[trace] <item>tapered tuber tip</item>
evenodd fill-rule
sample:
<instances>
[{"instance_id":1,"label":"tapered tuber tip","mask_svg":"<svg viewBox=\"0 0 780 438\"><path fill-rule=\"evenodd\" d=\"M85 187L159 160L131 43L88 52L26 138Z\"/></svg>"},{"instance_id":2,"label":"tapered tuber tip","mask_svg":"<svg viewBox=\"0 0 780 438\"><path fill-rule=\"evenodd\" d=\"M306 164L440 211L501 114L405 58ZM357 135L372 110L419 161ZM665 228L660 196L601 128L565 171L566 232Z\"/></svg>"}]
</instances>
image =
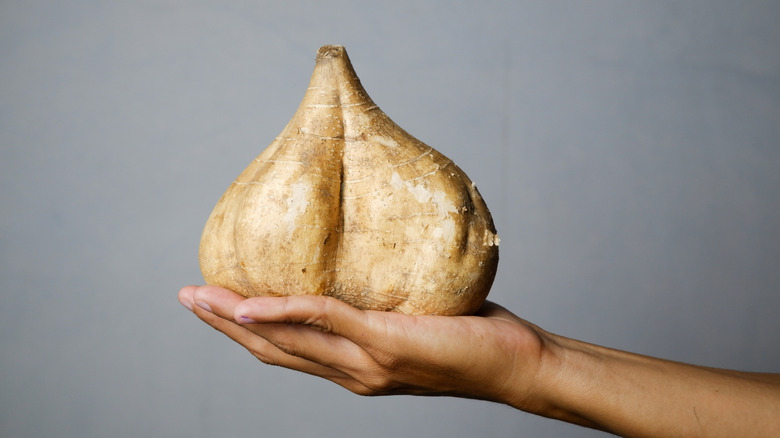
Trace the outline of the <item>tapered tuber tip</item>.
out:
<instances>
[{"instance_id":1,"label":"tapered tuber tip","mask_svg":"<svg viewBox=\"0 0 780 438\"><path fill-rule=\"evenodd\" d=\"M338 45L324 45L319 49L316 57L317 61L324 59L331 58L336 58L343 57L346 53L344 46Z\"/></svg>"}]
</instances>

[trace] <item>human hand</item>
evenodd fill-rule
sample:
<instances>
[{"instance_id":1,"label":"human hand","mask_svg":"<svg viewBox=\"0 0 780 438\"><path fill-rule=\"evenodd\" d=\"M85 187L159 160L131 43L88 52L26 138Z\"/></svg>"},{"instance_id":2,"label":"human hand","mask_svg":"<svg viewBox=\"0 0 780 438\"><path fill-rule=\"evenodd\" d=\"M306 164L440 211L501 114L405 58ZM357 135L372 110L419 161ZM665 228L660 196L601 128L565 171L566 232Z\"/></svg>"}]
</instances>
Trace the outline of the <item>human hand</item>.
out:
<instances>
[{"instance_id":1,"label":"human hand","mask_svg":"<svg viewBox=\"0 0 780 438\"><path fill-rule=\"evenodd\" d=\"M619 351L551 334L521 319L496 304L487 302L475 316L411 316L393 312L361 311L335 299L321 296L263 297L246 299L228 290L213 286L186 286L179 291L179 301L207 323L245 347L261 361L323 377L361 395L407 394L460 396L500 402L533 413L626 436L736 436L750 432L750 436L776 436L780 426L780 376L705 368Z\"/></svg>"},{"instance_id":2,"label":"human hand","mask_svg":"<svg viewBox=\"0 0 780 438\"><path fill-rule=\"evenodd\" d=\"M492 302L487 302L475 316L411 316L393 312L361 311L333 298L320 296L270 297L245 298L228 290L213 286L186 286L179 293L179 301L201 319L243 346L264 363L290 368L330 380L357 394L366 395L410 394L421 395L446 395L491 400L530 410L528 404L535 399L531 395L542 355L543 331Z\"/></svg>"}]
</instances>

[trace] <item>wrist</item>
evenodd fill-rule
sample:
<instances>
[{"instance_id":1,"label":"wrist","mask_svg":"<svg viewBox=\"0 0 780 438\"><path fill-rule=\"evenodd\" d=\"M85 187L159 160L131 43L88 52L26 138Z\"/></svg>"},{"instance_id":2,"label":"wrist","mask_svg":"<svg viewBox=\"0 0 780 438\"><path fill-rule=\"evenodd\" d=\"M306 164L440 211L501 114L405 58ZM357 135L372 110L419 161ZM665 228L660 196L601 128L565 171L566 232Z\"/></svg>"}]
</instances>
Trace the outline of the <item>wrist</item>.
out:
<instances>
[{"instance_id":1,"label":"wrist","mask_svg":"<svg viewBox=\"0 0 780 438\"><path fill-rule=\"evenodd\" d=\"M584 411L578 408L587 403L588 393L585 389L587 383L582 381L588 373L584 372L588 362L596 358L595 352L589 351L588 344L563 337L536 328L540 343L536 369L528 378L523 390L515 392L516 396L506 403L525 412L601 430L605 429L584 415Z\"/></svg>"}]
</instances>

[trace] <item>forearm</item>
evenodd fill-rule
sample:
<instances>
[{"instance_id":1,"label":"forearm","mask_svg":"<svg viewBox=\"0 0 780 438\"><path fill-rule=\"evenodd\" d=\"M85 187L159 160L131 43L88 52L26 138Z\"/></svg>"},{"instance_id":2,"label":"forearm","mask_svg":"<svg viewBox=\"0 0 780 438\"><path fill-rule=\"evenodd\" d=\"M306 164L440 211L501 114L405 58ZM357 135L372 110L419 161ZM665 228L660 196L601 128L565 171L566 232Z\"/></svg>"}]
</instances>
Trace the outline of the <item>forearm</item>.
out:
<instances>
[{"instance_id":1,"label":"forearm","mask_svg":"<svg viewBox=\"0 0 780 438\"><path fill-rule=\"evenodd\" d=\"M776 436L780 431L780 383L777 375L744 373L700 367L618 351L547 334L541 367L535 383L536 402L529 403L527 398L516 403L516 407L550 417L608 431L625 436Z\"/></svg>"},{"instance_id":2,"label":"forearm","mask_svg":"<svg viewBox=\"0 0 780 438\"><path fill-rule=\"evenodd\" d=\"M456 395L502 402L522 410L627 436L780 436L780 377L776 374L753 374L691 366L609 349L550 334L494 304L487 303L476 317L414 317L392 312L363 312L332 298L308 296L246 299L221 287L183 287L178 299L199 317L244 346L262 361L326 378L354 392L367 395L398 394Z\"/></svg>"}]
</instances>

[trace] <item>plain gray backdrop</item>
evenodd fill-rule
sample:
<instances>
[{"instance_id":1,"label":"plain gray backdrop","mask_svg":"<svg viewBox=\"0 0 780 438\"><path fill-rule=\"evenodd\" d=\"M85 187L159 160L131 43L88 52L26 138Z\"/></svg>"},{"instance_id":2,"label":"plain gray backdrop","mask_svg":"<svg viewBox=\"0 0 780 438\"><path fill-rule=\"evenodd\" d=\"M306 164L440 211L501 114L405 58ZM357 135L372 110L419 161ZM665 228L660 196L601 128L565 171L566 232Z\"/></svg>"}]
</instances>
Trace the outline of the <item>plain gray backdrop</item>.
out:
<instances>
[{"instance_id":1,"label":"plain gray backdrop","mask_svg":"<svg viewBox=\"0 0 780 438\"><path fill-rule=\"evenodd\" d=\"M770 1L395 1L391 2L147 1L18 1L0 2L0 426L1 437L136 437L275 436L584 437L604 434L529 415L498 404L450 398L359 397L327 381L264 364L180 307L175 295L182 285L202 282L196 258L200 234L209 212L230 182L285 127L306 89L317 49L324 44L344 44L364 85L377 104L403 128L456 161L476 182L493 213L501 238L501 260L491 299L555 333L621 349L710 366L769 372L780 372L780 25L780 5Z\"/></svg>"}]
</instances>

